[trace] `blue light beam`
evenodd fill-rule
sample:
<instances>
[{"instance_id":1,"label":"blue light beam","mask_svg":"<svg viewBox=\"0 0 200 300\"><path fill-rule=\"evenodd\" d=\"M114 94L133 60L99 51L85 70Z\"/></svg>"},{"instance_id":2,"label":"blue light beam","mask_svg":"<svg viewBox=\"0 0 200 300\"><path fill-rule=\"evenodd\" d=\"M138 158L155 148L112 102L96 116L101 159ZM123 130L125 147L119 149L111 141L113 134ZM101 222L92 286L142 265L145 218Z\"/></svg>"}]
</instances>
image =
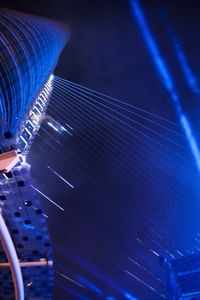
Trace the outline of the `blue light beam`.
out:
<instances>
[{"instance_id":1,"label":"blue light beam","mask_svg":"<svg viewBox=\"0 0 200 300\"><path fill-rule=\"evenodd\" d=\"M193 135L192 132L190 125L188 120L184 114L181 114L180 117L180 121L184 129L188 140L189 140L191 149L192 149L193 154L195 158L199 171L200 171L200 153L197 144Z\"/></svg>"},{"instance_id":2,"label":"blue light beam","mask_svg":"<svg viewBox=\"0 0 200 300\"><path fill-rule=\"evenodd\" d=\"M199 89L197 81L195 76L192 71L192 70L189 65L187 58L182 48L178 42L176 41L174 44L175 49L177 58L178 60L187 84L192 91L197 94L200 94L200 89Z\"/></svg>"},{"instance_id":3,"label":"blue light beam","mask_svg":"<svg viewBox=\"0 0 200 300\"><path fill-rule=\"evenodd\" d=\"M186 135L188 141L199 171L200 171L200 153L195 139L192 133L192 129L186 116L183 111L181 103L173 80L169 70L165 61L161 55L155 40L148 27L145 17L139 4L137 0L130 0L130 3L133 15L134 15L142 33L143 37L157 70L157 71L166 90L170 95L175 107L177 115Z\"/></svg>"},{"instance_id":4,"label":"blue light beam","mask_svg":"<svg viewBox=\"0 0 200 300\"><path fill-rule=\"evenodd\" d=\"M103 294L101 290L95 285L86 279L82 277L81 278L80 276L78 281L86 287L90 289L91 291L100 296L101 295Z\"/></svg>"},{"instance_id":5,"label":"blue light beam","mask_svg":"<svg viewBox=\"0 0 200 300\"><path fill-rule=\"evenodd\" d=\"M139 300L139 299L133 296L127 292L125 292L124 295L125 298L129 300Z\"/></svg>"}]
</instances>

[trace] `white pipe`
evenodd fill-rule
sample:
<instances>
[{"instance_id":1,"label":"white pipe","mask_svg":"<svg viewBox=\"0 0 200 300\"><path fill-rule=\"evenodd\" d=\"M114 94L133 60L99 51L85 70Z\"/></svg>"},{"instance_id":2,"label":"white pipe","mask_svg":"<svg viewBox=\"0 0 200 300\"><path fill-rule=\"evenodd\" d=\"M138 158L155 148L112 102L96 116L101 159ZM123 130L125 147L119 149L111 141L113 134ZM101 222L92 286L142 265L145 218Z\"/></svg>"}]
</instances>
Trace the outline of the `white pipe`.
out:
<instances>
[{"instance_id":1,"label":"white pipe","mask_svg":"<svg viewBox=\"0 0 200 300\"><path fill-rule=\"evenodd\" d=\"M24 261L23 262L19 261L20 268L21 267L31 267L46 266L51 266L53 265L53 261L51 260L49 261L45 259L42 259L39 261L28 262ZM0 268L5 268L10 267L10 263L8 262L4 262L6 263L0 263Z\"/></svg>"},{"instance_id":2,"label":"white pipe","mask_svg":"<svg viewBox=\"0 0 200 300\"><path fill-rule=\"evenodd\" d=\"M24 288L22 275L21 270L19 263L19 262L15 248L9 232L7 227L2 216L2 210L0 207L0 238L10 266L12 277L14 283L15 295L15 300L24 300Z\"/></svg>"}]
</instances>

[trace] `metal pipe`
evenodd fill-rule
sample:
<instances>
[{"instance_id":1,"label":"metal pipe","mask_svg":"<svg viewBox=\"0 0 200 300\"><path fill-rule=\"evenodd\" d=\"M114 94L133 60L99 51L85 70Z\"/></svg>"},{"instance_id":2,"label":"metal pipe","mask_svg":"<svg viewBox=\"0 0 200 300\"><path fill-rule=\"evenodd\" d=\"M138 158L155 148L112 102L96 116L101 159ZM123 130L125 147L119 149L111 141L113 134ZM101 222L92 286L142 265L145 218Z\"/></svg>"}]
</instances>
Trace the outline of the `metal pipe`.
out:
<instances>
[{"instance_id":1,"label":"metal pipe","mask_svg":"<svg viewBox=\"0 0 200 300\"><path fill-rule=\"evenodd\" d=\"M20 261L18 262L20 266L21 267L31 267L42 266L40 267L45 266L51 266L53 265L53 261L51 260L41 259L40 261L24 262L26 261L22 262ZM8 262L4 262L6 263L0 263L0 268L5 268L10 267L10 263Z\"/></svg>"},{"instance_id":2,"label":"metal pipe","mask_svg":"<svg viewBox=\"0 0 200 300\"><path fill-rule=\"evenodd\" d=\"M2 210L0 207L0 239L10 265L11 272L14 285L15 293L15 299L18 300L24 300L24 288L22 275L20 267L19 262L15 248L9 232L7 227L2 216Z\"/></svg>"}]
</instances>

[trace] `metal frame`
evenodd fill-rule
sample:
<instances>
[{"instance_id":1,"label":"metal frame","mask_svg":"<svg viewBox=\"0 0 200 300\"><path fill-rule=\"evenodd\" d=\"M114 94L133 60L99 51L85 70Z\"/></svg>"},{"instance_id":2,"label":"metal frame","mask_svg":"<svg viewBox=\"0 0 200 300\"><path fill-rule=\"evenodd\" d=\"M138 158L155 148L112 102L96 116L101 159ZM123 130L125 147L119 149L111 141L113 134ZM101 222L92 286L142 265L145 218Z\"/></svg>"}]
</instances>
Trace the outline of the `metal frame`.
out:
<instances>
[{"instance_id":1,"label":"metal frame","mask_svg":"<svg viewBox=\"0 0 200 300\"><path fill-rule=\"evenodd\" d=\"M2 215L2 210L0 207L0 238L10 266L15 292L15 299L18 300L24 300L24 287L22 275L20 266L15 247L12 240L9 232Z\"/></svg>"}]
</instances>

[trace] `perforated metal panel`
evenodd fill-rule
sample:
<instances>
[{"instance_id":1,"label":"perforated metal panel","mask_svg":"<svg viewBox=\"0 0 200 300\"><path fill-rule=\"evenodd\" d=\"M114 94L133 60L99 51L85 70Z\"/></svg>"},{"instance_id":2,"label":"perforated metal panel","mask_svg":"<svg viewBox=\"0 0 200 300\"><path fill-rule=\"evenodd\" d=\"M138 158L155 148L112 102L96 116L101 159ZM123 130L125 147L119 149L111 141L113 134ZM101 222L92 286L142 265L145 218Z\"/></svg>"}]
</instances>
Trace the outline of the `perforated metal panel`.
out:
<instances>
[{"instance_id":1,"label":"perforated metal panel","mask_svg":"<svg viewBox=\"0 0 200 300\"><path fill-rule=\"evenodd\" d=\"M23 261L38 261L42 258L46 258L48 260L52 260L52 249L47 224L47 217L42 208L37 194L30 185L34 184L29 171L29 165L25 164L21 168L15 168L9 175L10 179L5 179L1 174L0 198L0 202L3 208L4 216L18 254L19 259ZM51 299L51 290L53 283L53 267L48 265L41 267L27 267L22 268L23 277L25 285L25 292L27 299L32 299L32 297L39 297L39 299ZM2 295L7 296L13 296L12 280L10 272L8 269L0 269L0 300ZM0 262L7 262L2 246L1 245L0 258Z\"/></svg>"},{"instance_id":2,"label":"perforated metal panel","mask_svg":"<svg viewBox=\"0 0 200 300\"><path fill-rule=\"evenodd\" d=\"M171 298L174 299L191 299L196 300L200 299L200 254L194 254L183 257L172 260L171 265L171 278L173 282L172 283L174 291L173 293L175 298Z\"/></svg>"},{"instance_id":3,"label":"perforated metal panel","mask_svg":"<svg viewBox=\"0 0 200 300\"><path fill-rule=\"evenodd\" d=\"M0 152L6 152L15 149L26 157L42 120L41 116L45 114L51 90L51 75L56 65L59 55L67 40L66 26L61 23L1 8L0 13ZM38 194L33 188L35 184L30 173L30 167L26 162L17 165L9 172L0 174L0 205L3 211L3 216L10 233L20 261L25 262L45 262L44 266L36 266L22 267L22 271L26 299L51 299L53 280L53 267L50 263L53 259L52 250L47 221L48 217L43 210ZM9 267L0 267L0 299L14 299L14 287ZM0 242L0 263L6 263L7 259L2 246Z\"/></svg>"}]
</instances>

